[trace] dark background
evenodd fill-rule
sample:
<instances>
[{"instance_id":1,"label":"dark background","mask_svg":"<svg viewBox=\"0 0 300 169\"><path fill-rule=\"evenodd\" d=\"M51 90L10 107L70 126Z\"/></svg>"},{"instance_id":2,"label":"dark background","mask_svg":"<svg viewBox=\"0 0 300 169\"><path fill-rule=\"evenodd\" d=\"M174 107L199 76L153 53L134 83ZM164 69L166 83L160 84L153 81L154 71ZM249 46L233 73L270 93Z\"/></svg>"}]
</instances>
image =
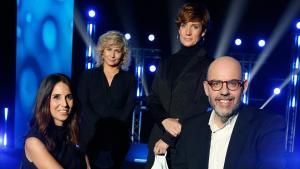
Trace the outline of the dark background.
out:
<instances>
[{"instance_id":1,"label":"dark background","mask_svg":"<svg viewBox=\"0 0 300 169\"><path fill-rule=\"evenodd\" d=\"M157 49L161 50L161 57L166 56L173 52L172 47L176 34L170 35L170 27L175 27L174 20L176 20L168 15L172 10L171 6L175 4L182 4L184 1L172 0L83 0L75 0L75 4L79 11L83 19L87 19L87 10L93 8L96 12L96 30L94 40L95 43L99 35L109 30L118 30L122 32L130 32L132 37L131 43L131 47L138 48ZM270 37L280 18L283 14L290 0L250 0L242 15L242 19L233 37L239 37L243 39L243 45L239 47L232 46L227 53L234 55L238 53L251 55L254 61L263 49L258 48L256 44L259 38L265 38L266 40ZM291 67L291 58L294 44L295 22L300 20L300 12L298 12L298 17L294 19L289 28L263 65L251 83L249 104L255 106L259 107L272 95L274 87L278 87L289 74ZM2 40L0 47L0 111L1 109L0 119L3 119L3 108L7 106L11 107L12 114L9 118L9 129L12 133L14 125L14 106L16 42L16 1L4 1L0 13L1 24L0 29ZM230 4L230 0L203 0L210 12L211 16L211 24L207 34L205 44L209 53L213 56L216 49L228 10ZM85 52L86 47L74 26L73 39L73 63L72 78L76 83L78 75L84 70ZM288 91L288 87L286 87L281 94L275 97L265 109L271 112L285 115ZM142 141L146 141L151 122L149 115L146 113L144 116L143 136ZM295 149L299 152L299 117L298 119ZM155 42L150 42L146 39L149 33L153 33L156 37ZM147 73L149 86L150 86L153 74ZM14 138L11 133L10 138Z\"/></svg>"}]
</instances>

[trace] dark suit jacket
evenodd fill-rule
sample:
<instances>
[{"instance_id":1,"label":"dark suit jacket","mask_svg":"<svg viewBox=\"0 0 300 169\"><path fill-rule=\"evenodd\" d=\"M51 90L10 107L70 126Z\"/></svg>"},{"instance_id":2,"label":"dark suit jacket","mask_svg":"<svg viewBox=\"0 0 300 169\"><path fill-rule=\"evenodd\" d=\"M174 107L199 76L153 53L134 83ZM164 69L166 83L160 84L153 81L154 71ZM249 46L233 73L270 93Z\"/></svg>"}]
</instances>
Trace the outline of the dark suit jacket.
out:
<instances>
[{"instance_id":1,"label":"dark suit jacket","mask_svg":"<svg viewBox=\"0 0 300 169\"><path fill-rule=\"evenodd\" d=\"M247 107L243 106L239 111L239 115L235 124L229 144L224 165L224 169L280 169L284 168L285 162L284 156L285 134L285 127L284 120L280 116L268 114L262 110ZM207 114L198 115L185 121L183 127L181 136L178 141L176 149L177 150L175 159L172 162L173 169L208 169L211 132L208 122L210 117L210 113L205 113Z\"/></svg>"},{"instance_id":2,"label":"dark suit jacket","mask_svg":"<svg viewBox=\"0 0 300 169\"><path fill-rule=\"evenodd\" d=\"M156 139L152 138L150 142L154 139L155 143L159 138L162 138L162 131L156 131L164 128L161 125L161 121L167 118L178 118L182 119L186 116L190 116L186 109L192 104L197 105L197 109L204 111L207 107L208 103L207 98L205 95L202 82L205 80L207 71L209 65L213 59L207 56L205 51L202 47L194 55L184 68L183 70L175 81L172 81L172 58L177 56L173 56L169 58L162 60L160 64L159 69L152 84L152 86L148 100L148 105L151 113L152 113L156 123L158 126L154 126L154 133L151 134L156 135ZM167 142L169 140L164 140Z\"/></svg>"}]
</instances>

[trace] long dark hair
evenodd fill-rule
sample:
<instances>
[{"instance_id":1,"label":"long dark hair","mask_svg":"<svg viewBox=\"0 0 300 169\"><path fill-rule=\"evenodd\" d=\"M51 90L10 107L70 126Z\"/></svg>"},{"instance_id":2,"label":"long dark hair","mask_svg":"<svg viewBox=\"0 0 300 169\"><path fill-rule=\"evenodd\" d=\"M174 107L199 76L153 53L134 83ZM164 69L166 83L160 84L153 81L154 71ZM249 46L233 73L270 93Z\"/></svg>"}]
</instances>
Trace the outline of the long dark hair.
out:
<instances>
[{"instance_id":1,"label":"long dark hair","mask_svg":"<svg viewBox=\"0 0 300 169\"><path fill-rule=\"evenodd\" d=\"M63 74L58 73L56 74L51 74L44 78L41 83L39 89L37 93L36 99L34 107L34 115L30 123L30 127L37 127L40 133L45 137L46 141L46 146L48 150L53 150L56 146L54 141L49 132L49 128L54 125L54 122L50 110L50 100L52 92L54 87L57 83L62 82L67 85L70 89L72 94L74 94L70 80L67 76ZM68 118L64 123L64 125L67 129L67 133L68 133L67 137L69 142L73 144L78 144L79 134L79 129L78 125L79 117L79 112L77 108L76 98L73 101L73 106L70 114Z\"/></svg>"}]
</instances>

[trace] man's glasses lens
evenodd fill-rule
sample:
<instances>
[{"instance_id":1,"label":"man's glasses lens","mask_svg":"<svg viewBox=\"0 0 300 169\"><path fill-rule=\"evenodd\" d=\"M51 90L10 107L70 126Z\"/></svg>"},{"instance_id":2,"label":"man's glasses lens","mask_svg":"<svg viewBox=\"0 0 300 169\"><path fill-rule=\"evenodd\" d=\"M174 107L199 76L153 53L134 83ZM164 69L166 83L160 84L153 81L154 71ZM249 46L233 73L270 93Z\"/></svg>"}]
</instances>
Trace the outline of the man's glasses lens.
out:
<instances>
[{"instance_id":1,"label":"man's glasses lens","mask_svg":"<svg viewBox=\"0 0 300 169\"><path fill-rule=\"evenodd\" d=\"M244 83L240 80L236 80L224 81L215 80L211 80L206 82L211 86L212 90L217 91L221 90L223 86L223 83L226 83L227 89L231 90L232 91L239 89L243 84Z\"/></svg>"}]
</instances>

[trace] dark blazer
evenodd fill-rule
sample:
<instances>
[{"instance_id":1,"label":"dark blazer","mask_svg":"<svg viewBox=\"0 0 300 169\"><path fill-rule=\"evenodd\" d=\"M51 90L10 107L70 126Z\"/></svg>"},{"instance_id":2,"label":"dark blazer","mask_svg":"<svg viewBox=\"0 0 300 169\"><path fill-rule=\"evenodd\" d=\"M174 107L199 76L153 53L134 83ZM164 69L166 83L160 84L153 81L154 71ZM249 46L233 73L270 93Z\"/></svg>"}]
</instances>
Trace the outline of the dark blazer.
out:
<instances>
[{"instance_id":1,"label":"dark blazer","mask_svg":"<svg viewBox=\"0 0 300 169\"><path fill-rule=\"evenodd\" d=\"M148 99L148 106L151 113L155 121L155 123L150 136L148 145L149 149L148 159L147 163L146 168L150 168L152 165L153 155L152 151L155 143L160 139L164 140L167 144L171 146L175 144L176 138L167 132L165 132L163 126L161 125L161 121L167 118L179 118L181 121L187 117L192 116L192 112L186 110L193 105L197 105L195 109L205 111L208 105L208 101L203 88L203 82L206 78L207 70L209 65L213 60L213 58L207 56L205 51L202 47L198 47L200 48L192 56L181 72L175 80L172 79L173 75L172 66L174 57L179 54L180 56L180 51L168 58L161 61L158 71L152 84L152 87Z\"/></svg>"},{"instance_id":2,"label":"dark blazer","mask_svg":"<svg viewBox=\"0 0 300 169\"><path fill-rule=\"evenodd\" d=\"M247 107L243 106L239 111L239 115L235 124L229 144L225 161L224 169L283 169L285 165L284 153L285 137L285 124L283 118L277 115L271 115L262 110ZM211 132L210 128L208 124L211 112L206 114L198 115L185 121L183 127L181 136L178 141L176 147L177 152L174 160L172 160L174 169L206 169L208 168Z\"/></svg>"}]
</instances>

